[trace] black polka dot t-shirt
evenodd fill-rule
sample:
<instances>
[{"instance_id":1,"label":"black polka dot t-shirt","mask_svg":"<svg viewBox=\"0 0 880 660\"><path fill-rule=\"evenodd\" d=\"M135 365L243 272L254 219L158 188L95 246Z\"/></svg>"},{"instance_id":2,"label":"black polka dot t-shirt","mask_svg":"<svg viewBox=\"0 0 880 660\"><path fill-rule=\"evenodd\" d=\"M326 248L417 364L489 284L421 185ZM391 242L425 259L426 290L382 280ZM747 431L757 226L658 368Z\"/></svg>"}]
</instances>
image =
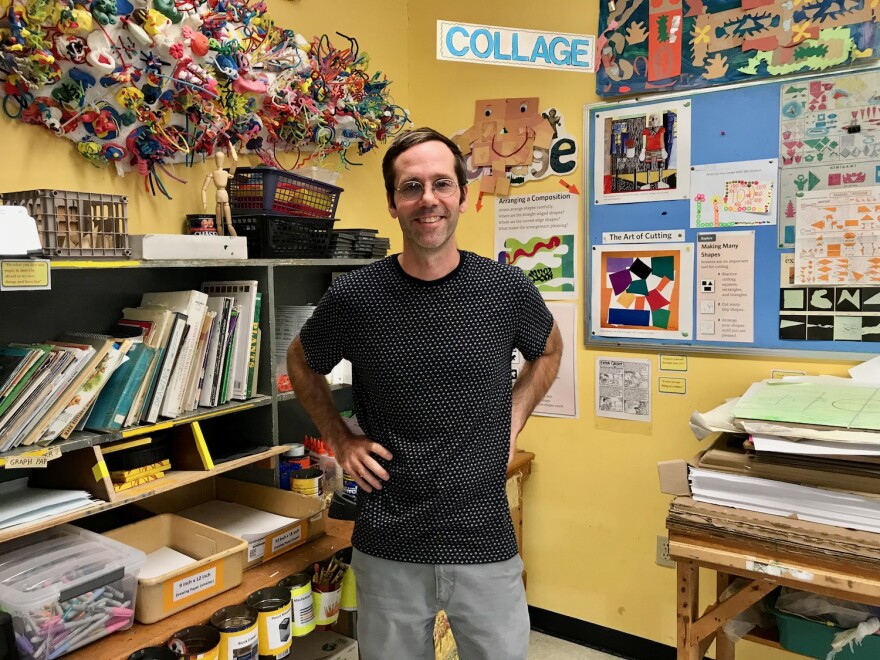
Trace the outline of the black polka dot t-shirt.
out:
<instances>
[{"instance_id":1,"label":"black polka dot t-shirt","mask_svg":"<svg viewBox=\"0 0 880 660\"><path fill-rule=\"evenodd\" d=\"M354 410L366 436L390 449L393 460L379 460L391 476L380 491L360 492L353 545L363 553L403 562L462 564L504 561L516 555L517 548L505 491L511 420L511 360L514 347L529 361L543 354L554 320L535 286L522 271L462 250L459 266L443 279L428 282L412 278L402 270L395 255L336 279L300 333L309 367L325 375L344 357L352 362Z\"/></svg>"}]
</instances>

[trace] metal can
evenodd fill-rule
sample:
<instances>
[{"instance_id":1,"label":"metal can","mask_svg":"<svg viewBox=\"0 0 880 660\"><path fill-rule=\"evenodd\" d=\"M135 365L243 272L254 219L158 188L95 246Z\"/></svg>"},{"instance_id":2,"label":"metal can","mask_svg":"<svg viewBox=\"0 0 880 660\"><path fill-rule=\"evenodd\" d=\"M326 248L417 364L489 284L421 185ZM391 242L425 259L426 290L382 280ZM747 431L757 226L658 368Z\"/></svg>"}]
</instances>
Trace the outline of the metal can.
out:
<instances>
[{"instance_id":1,"label":"metal can","mask_svg":"<svg viewBox=\"0 0 880 660\"><path fill-rule=\"evenodd\" d=\"M279 581L278 586L289 589L291 594L292 608L292 633L294 637L304 636L313 630L316 626L311 584L311 576L307 573L296 573L288 576Z\"/></svg>"},{"instance_id":2,"label":"metal can","mask_svg":"<svg viewBox=\"0 0 880 660\"><path fill-rule=\"evenodd\" d=\"M167 646L184 660L219 660L220 633L215 629L205 625L195 625L176 632L168 639Z\"/></svg>"},{"instance_id":3,"label":"metal can","mask_svg":"<svg viewBox=\"0 0 880 660\"><path fill-rule=\"evenodd\" d=\"M214 613L210 619L210 624L220 632L220 660L258 660L258 614L255 609L245 604L225 607Z\"/></svg>"},{"instance_id":4,"label":"metal can","mask_svg":"<svg viewBox=\"0 0 880 660\"><path fill-rule=\"evenodd\" d=\"M276 586L264 588L250 594L246 600L246 604L257 611L259 654L261 660L280 660L287 657L290 653L292 641L291 629L292 623L291 594L290 589Z\"/></svg>"}]
</instances>

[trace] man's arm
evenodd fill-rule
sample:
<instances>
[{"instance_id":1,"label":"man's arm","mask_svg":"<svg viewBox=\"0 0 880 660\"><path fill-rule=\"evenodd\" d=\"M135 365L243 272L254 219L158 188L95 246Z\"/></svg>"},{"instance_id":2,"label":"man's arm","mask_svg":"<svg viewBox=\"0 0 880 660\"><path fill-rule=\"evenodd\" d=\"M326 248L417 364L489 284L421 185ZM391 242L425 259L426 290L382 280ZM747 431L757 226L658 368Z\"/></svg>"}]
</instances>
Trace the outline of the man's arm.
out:
<instances>
[{"instance_id":1,"label":"man's arm","mask_svg":"<svg viewBox=\"0 0 880 660\"><path fill-rule=\"evenodd\" d=\"M557 375L561 360L563 344L558 325L554 322L542 356L532 361L526 361L519 373L513 388L513 399L511 427L510 458L515 453L516 439L536 406L546 394Z\"/></svg>"},{"instance_id":2,"label":"man's arm","mask_svg":"<svg viewBox=\"0 0 880 660\"><path fill-rule=\"evenodd\" d=\"M288 374L293 384L296 396L336 455L338 461L345 471L352 475L357 484L367 492L381 488L381 481L389 478L387 471L376 461L372 453L389 460L393 457L387 449L363 436L353 434L343 421L333 402L329 386L324 376L314 371L308 364L301 341L298 336L291 344L287 352L287 364Z\"/></svg>"}]
</instances>

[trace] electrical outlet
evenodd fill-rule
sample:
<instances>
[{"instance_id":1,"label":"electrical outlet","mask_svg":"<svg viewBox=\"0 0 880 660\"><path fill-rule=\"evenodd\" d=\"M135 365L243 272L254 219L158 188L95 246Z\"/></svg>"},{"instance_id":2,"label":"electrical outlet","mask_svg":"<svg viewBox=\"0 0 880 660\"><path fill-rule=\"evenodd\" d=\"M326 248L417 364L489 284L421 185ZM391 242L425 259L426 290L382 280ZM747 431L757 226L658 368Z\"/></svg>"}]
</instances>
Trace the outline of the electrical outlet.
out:
<instances>
[{"instance_id":1,"label":"electrical outlet","mask_svg":"<svg viewBox=\"0 0 880 660\"><path fill-rule=\"evenodd\" d=\"M667 536L663 535L658 535L656 539L656 556L655 563L660 566L671 568L675 568L676 564L675 561L670 558L669 549L669 541Z\"/></svg>"}]
</instances>

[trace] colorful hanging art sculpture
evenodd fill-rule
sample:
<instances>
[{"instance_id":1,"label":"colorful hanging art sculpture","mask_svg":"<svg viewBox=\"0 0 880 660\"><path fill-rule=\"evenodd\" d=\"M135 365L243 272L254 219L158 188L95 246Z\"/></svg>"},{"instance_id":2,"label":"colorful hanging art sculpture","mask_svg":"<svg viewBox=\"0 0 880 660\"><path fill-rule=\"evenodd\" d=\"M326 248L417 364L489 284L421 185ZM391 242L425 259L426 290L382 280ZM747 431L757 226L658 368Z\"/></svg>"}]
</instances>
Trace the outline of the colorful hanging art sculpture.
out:
<instances>
[{"instance_id":1,"label":"colorful hanging art sculpture","mask_svg":"<svg viewBox=\"0 0 880 660\"><path fill-rule=\"evenodd\" d=\"M290 30L275 27L263 2L245 0L5 0L0 2L6 20L0 23L0 73L4 86L3 110L11 118L41 126L75 142L80 153L95 165L115 163L120 171L135 169L145 177L145 184L167 195L159 171L177 180L165 166L170 163L200 161L218 149L257 152L266 164L277 166L277 151L307 152L296 163L337 153L345 165L353 153L364 154L400 130L408 121L407 113L391 101L388 81L381 73L367 74L369 57L359 51L357 40L340 34L347 47L338 49L325 35L309 41Z\"/></svg>"}]
</instances>

